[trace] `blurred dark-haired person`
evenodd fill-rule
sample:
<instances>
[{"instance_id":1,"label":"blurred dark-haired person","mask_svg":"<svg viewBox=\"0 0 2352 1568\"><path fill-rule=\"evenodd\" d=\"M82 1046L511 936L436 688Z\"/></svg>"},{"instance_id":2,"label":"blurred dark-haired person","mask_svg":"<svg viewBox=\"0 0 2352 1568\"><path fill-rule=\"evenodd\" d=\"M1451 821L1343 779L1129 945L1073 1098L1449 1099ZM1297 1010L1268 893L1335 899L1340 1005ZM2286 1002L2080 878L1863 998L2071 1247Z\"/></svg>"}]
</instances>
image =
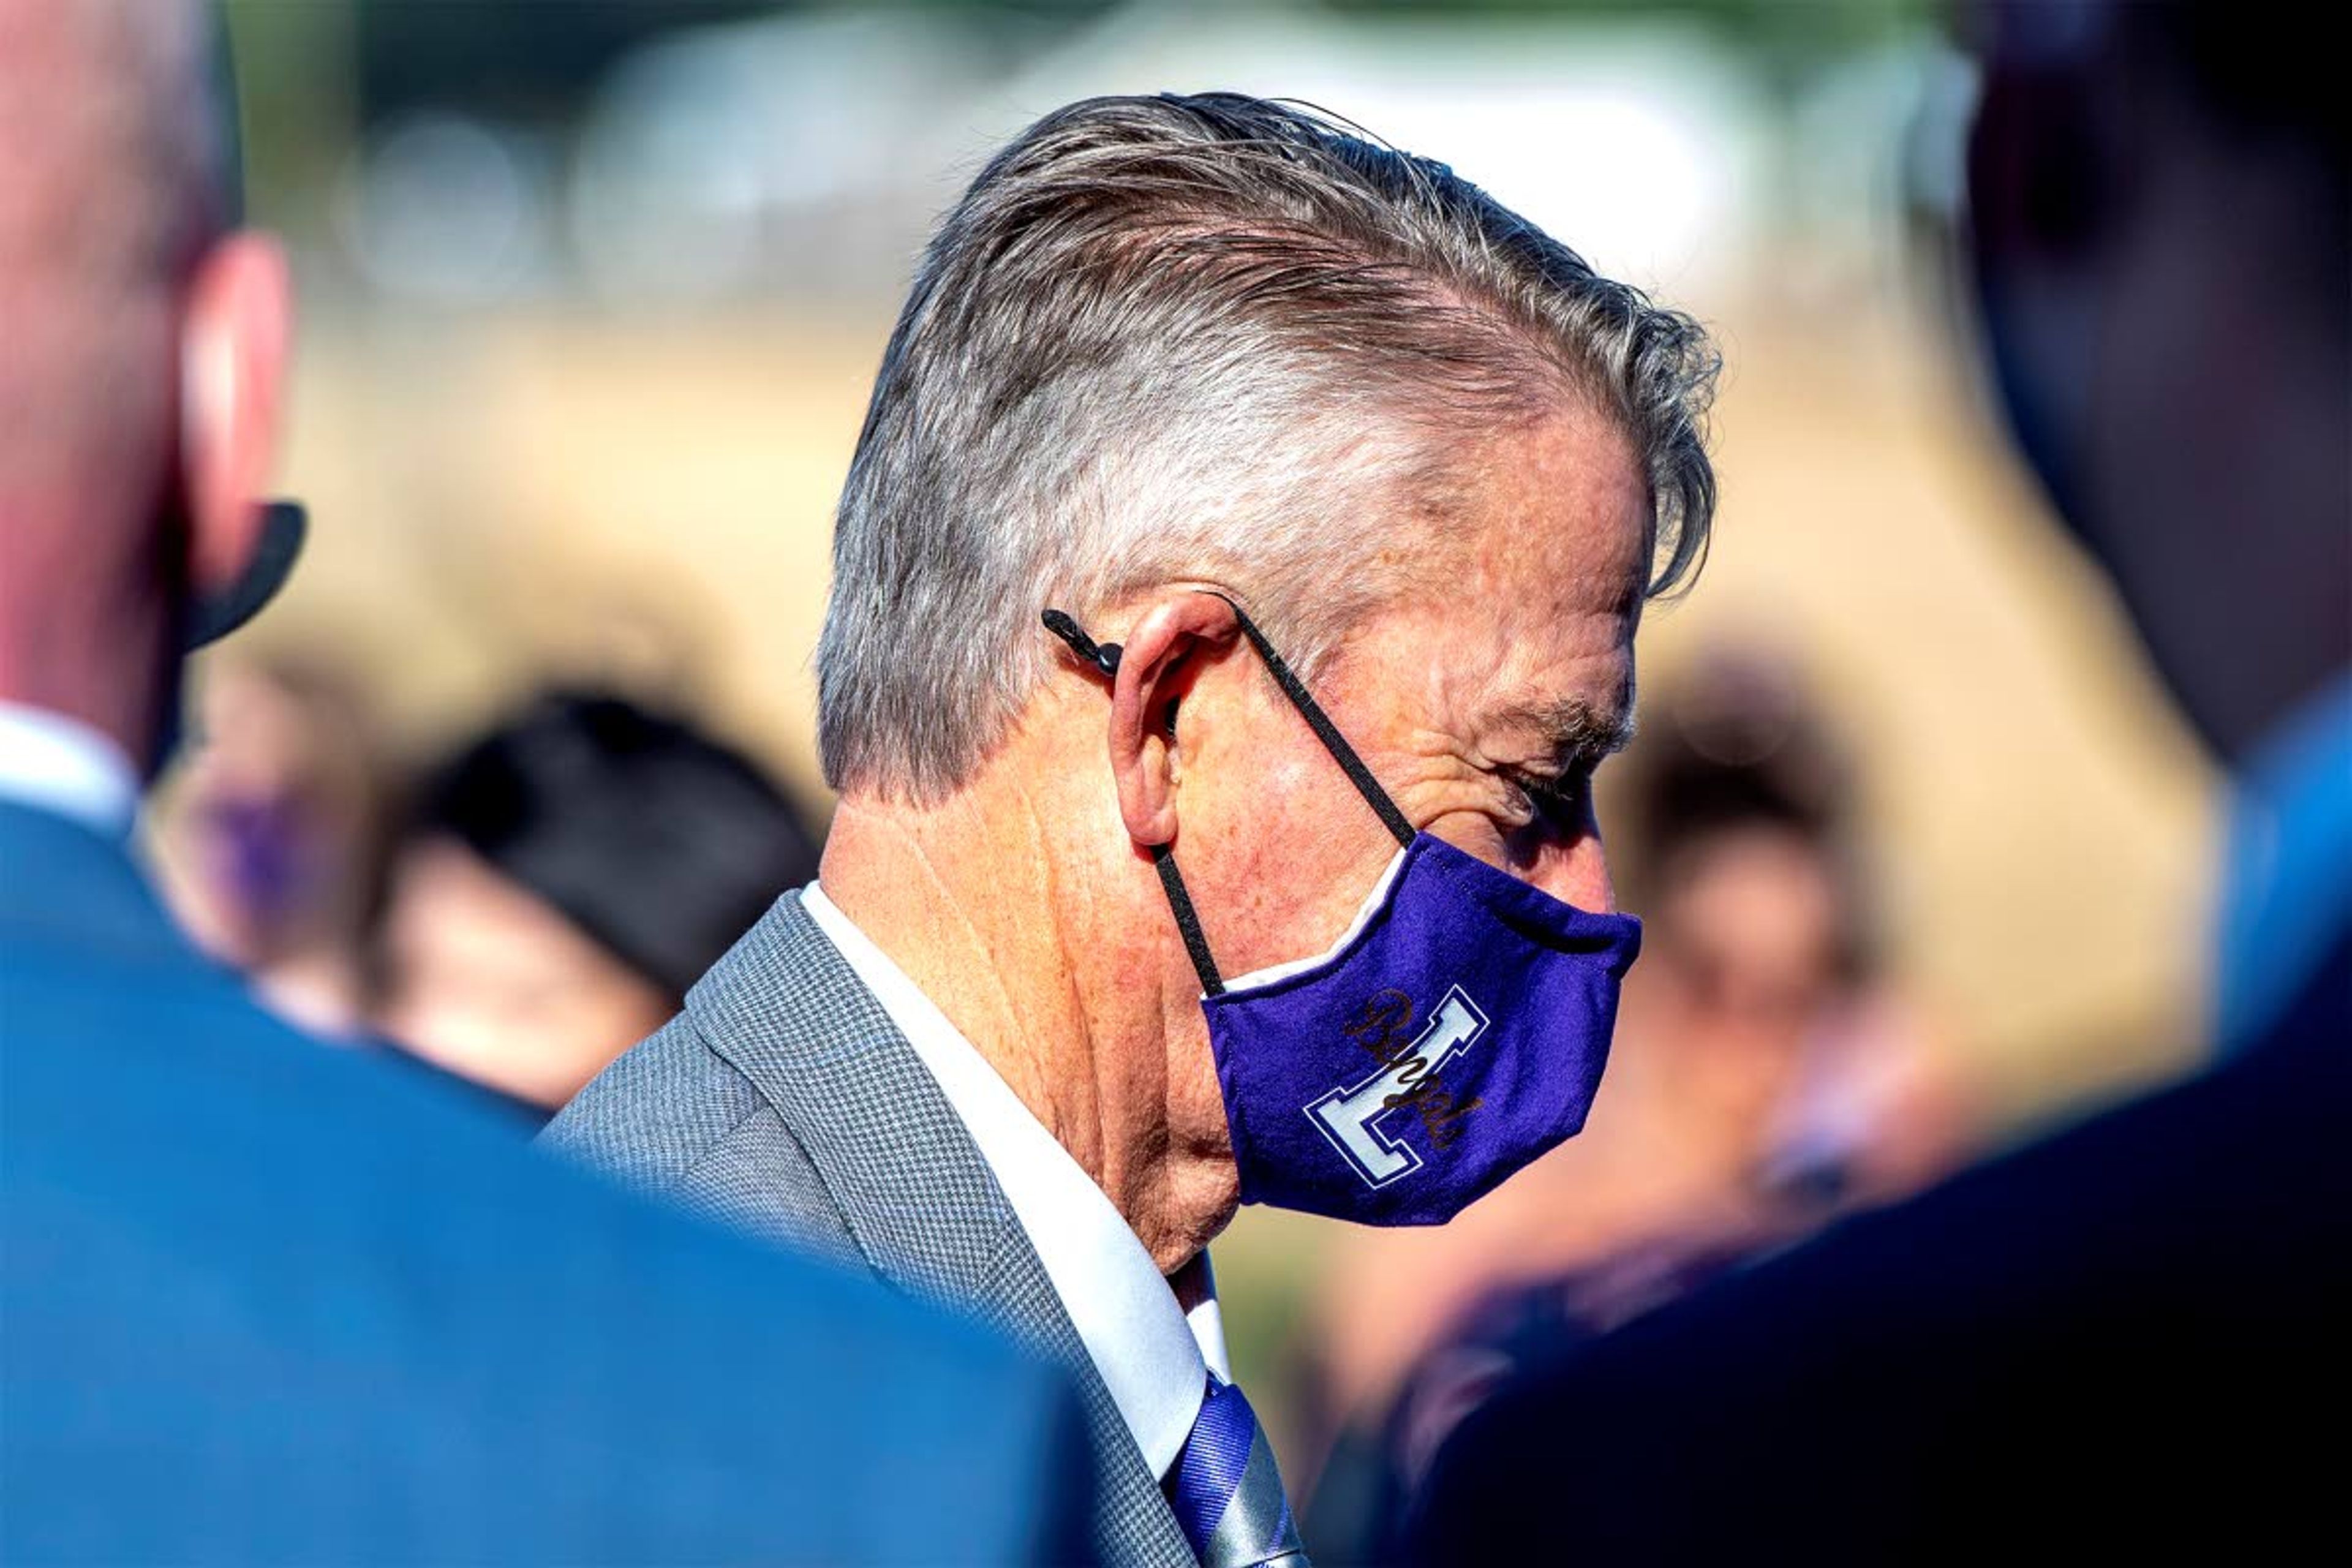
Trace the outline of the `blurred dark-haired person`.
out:
<instances>
[{"instance_id":1,"label":"blurred dark-haired person","mask_svg":"<svg viewBox=\"0 0 2352 1568\"><path fill-rule=\"evenodd\" d=\"M2300 1561L2342 1537L2340 1425L2352 1298L2352 270L2346 108L2338 61L2240 9L2049 4L1985 11L1987 74L1969 156L1974 275L2004 408L2066 524L2109 573L2187 717L2232 770L2238 795L2221 921L2217 1066L2202 1076L1979 1169L1573 1352L1474 1415L1437 1461L1417 1532L1425 1561L1482 1563L1571 1552L1606 1561L1980 1562L2005 1559Z\"/></svg>"},{"instance_id":2,"label":"blurred dark-haired person","mask_svg":"<svg viewBox=\"0 0 2352 1568\"><path fill-rule=\"evenodd\" d=\"M1605 277L1442 165L1374 144L1298 109L1235 95L1094 99L1047 115L996 156L939 227L887 352L836 519L833 590L818 656L822 761L840 797L816 886L783 899L691 993L685 1013L575 1098L547 1135L571 1152L763 1230L819 1244L904 1289L959 1303L1046 1348L1080 1376L1106 1479L1097 1549L1120 1563L1301 1562L1272 1449L1231 1375L1206 1248L1245 1200L1377 1225L1440 1224L1582 1125L1639 930L1614 904L1586 789L1630 725L1634 631L1646 599L1696 568L1715 496L1701 430L1716 361L1696 326Z\"/></svg>"},{"instance_id":3,"label":"blurred dark-haired person","mask_svg":"<svg viewBox=\"0 0 2352 1568\"><path fill-rule=\"evenodd\" d=\"M609 694L557 691L531 702L434 768L393 859L382 938L383 997L377 1021L384 1036L436 1066L551 1115L608 1063L677 1012L690 986L781 893L814 878L818 848L793 804L752 763L685 722Z\"/></svg>"},{"instance_id":4,"label":"blurred dark-haired person","mask_svg":"<svg viewBox=\"0 0 2352 1568\"><path fill-rule=\"evenodd\" d=\"M363 1038L375 998L370 942L378 910L391 771L360 688L323 658L281 658L215 663L203 673L191 742L147 816L161 890L176 920L202 950L247 976L262 1004L308 1034L348 1044Z\"/></svg>"},{"instance_id":5,"label":"blurred dark-haired person","mask_svg":"<svg viewBox=\"0 0 2352 1568\"><path fill-rule=\"evenodd\" d=\"M184 647L255 610L292 563L297 514L254 500L272 461L290 300L277 247L235 224L235 163L207 8L183 0L0 0L0 1559L11 1563L1023 1562L1079 1555L1087 1474L1075 1409L1057 1380L982 1337L861 1283L690 1224L534 1157L481 1110L362 1053L322 1050L266 1013L176 931L126 843L141 786L168 757Z\"/></svg>"}]
</instances>

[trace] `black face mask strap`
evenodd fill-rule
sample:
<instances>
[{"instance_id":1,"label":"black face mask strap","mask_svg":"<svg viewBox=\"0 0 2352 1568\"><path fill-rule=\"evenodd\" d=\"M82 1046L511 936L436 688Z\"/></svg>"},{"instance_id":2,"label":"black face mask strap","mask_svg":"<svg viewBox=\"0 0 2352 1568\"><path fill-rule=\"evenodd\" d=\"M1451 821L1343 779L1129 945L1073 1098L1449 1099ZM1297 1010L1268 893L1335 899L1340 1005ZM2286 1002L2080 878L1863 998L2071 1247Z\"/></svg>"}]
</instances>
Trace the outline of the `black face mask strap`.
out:
<instances>
[{"instance_id":1,"label":"black face mask strap","mask_svg":"<svg viewBox=\"0 0 2352 1568\"><path fill-rule=\"evenodd\" d=\"M1413 828L1301 682L1239 605L1223 594L1214 594L1233 609L1238 623L1281 689L1353 785L1402 846L1410 846L1416 837ZM1177 867L1171 845L1161 844L1150 848L1156 871L1204 994L1219 995L1225 990L1195 910ZM1097 645L1063 610L1045 610L1042 623L1087 664L1108 677L1116 677L1122 651L1118 644Z\"/></svg>"},{"instance_id":2,"label":"black face mask strap","mask_svg":"<svg viewBox=\"0 0 2352 1568\"><path fill-rule=\"evenodd\" d=\"M1225 990L1194 907L1177 868L1171 845L1154 845L1150 850L1170 908L1205 994L1219 995ZM1087 664L1108 678L1116 678L1122 649L1118 644L1097 645L1066 612L1049 608L1043 613L1043 625Z\"/></svg>"},{"instance_id":3,"label":"black face mask strap","mask_svg":"<svg viewBox=\"0 0 2352 1568\"><path fill-rule=\"evenodd\" d=\"M1274 679L1351 783L1401 846L1410 846L1416 837L1415 830L1305 687L1240 605L1226 595L1205 589L1232 606L1240 627L1264 660Z\"/></svg>"},{"instance_id":4,"label":"black face mask strap","mask_svg":"<svg viewBox=\"0 0 2352 1568\"><path fill-rule=\"evenodd\" d=\"M1172 914L1205 995L1222 994L1224 987L1193 905L1177 868L1171 845L1163 844L1151 847L1152 857Z\"/></svg>"},{"instance_id":5,"label":"black face mask strap","mask_svg":"<svg viewBox=\"0 0 2352 1568\"><path fill-rule=\"evenodd\" d=\"M259 537L254 553L236 580L215 595L200 597L191 604L182 629L184 652L192 650L236 630L273 600L290 575L307 537L307 514L300 503L277 500L263 505Z\"/></svg>"}]
</instances>

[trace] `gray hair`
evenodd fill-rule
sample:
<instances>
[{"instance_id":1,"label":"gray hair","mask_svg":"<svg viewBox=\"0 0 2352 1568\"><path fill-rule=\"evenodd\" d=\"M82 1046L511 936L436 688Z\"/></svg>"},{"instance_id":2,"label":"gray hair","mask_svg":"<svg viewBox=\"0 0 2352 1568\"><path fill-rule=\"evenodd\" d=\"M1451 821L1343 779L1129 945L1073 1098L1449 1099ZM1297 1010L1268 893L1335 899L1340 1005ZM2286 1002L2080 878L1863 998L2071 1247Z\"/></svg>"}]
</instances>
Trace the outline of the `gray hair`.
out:
<instances>
[{"instance_id":1,"label":"gray hair","mask_svg":"<svg viewBox=\"0 0 2352 1568\"><path fill-rule=\"evenodd\" d=\"M1690 579L1704 555L1716 496L1704 426L1718 361L1696 323L1608 279L1443 165L1373 143L1313 111L1235 94L1087 100L1042 119L992 160L938 229L887 347L837 514L832 592L817 658L821 755L834 788L931 803L957 790L1010 732L1058 651L1038 623L1048 605L1087 616L1136 592L1177 582L1214 583L1239 595L1303 672L1311 673L1364 613L1407 587L1432 551L1389 548L1401 527L1442 531L1463 515L1486 440L1583 396L1615 417L1646 466L1654 501L1653 595Z\"/></svg>"}]
</instances>

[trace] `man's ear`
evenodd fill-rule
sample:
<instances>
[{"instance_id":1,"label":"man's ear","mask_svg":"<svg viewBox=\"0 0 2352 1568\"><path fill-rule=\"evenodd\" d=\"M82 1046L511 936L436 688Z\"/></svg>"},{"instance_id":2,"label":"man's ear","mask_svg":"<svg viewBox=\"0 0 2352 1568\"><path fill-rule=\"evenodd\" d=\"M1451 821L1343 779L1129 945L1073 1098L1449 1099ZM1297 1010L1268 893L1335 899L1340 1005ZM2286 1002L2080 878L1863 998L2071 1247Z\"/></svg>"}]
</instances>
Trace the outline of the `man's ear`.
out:
<instances>
[{"instance_id":1,"label":"man's ear","mask_svg":"<svg viewBox=\"0 0 2352 1568\"><path fill-rule=\"evenodd\" d=\"M216 243L200 263L190 289L182 338L182 457L191 531L189 571L191 587L200 595L219 593L241 577L258 542L262 523L261 497L276 458L291 310L286 258L274 240L254 232L237 232Z\"/></svg>"},{"instance_id":2,"label":"man's ear","mask_svg":"<svg viewBox=\"0 0 2352 1568\"><path fill-rule=\"evenodd\" d=\"M1124 825L1132 840L1147 847L1171 843L1176 835L1175 789L1177 767L1174 722L1177 700L1190 689L1200 655L1231 642L1239 628L1233 606L1222 596L1180 589L1151 601L1123 643L1114 684L1108 747Z\"/></svg>"}]
</instances>

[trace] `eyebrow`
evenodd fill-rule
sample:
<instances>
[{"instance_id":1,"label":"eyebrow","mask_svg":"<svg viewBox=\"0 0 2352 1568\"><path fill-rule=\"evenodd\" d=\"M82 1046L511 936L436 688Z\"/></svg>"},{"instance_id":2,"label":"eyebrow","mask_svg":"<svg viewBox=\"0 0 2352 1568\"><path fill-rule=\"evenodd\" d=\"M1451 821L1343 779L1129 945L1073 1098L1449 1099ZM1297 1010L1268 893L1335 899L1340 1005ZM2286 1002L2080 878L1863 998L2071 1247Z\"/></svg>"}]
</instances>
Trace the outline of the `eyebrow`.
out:
<instances>
[{"instance_id":1,"label":"eyebrow","mask_svg":"<svg viewBox=\"0 0 2352 1568\"><path fill-rule=\"evenodd\" d=\"M1635 723L1630 704L1601 708L1578 696L1556 700L1515 704L1496 714L1496 730L1535 735L1546 754L1562 768L1595 763L1625 747L1634 736Z\"/></svg>"}]
</instances>

